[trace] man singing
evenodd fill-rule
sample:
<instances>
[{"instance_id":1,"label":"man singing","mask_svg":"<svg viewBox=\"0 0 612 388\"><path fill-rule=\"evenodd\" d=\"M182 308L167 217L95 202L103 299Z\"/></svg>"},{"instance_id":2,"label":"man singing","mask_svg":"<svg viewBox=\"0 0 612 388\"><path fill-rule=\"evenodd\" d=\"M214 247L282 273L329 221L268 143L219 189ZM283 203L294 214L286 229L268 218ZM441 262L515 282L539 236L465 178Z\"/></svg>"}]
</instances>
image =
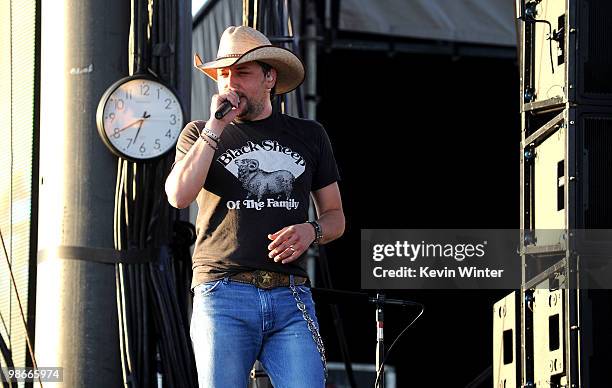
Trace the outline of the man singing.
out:
<instances>
[{"instance_id":1,"label":"man singing","mask_svg":"<svg viewBox=\"0 0 612 388\"><path fill-rule=\"evenodd\" d=\"M289 50L273 46L263 34L249 27L228 27L221 37L217 59L203 64L196 55L196 67L218 83L218 94L212 96L209 121L192 121L183 129L176 148L176 160L165 186L169 203L178 208L188 207L194 199L198 202L197 239L193 257L193 312L190 329L196 361L200 387L246 387L249 372L257 358L261 362L275 387L323 387L325 380L325 355L305 267L305 253L311 244L325 244L343 235L345 223L338 183L339 175L329 139L323 127L317 122L295 118L273 111L271 101L275 95L291 92L303 82L305 74L302 62ZM314 199L318 219L308 222L309 195ZM215 111L224 106L230 110L220 119L215 118Z\"/></svg>"}]
</instances>

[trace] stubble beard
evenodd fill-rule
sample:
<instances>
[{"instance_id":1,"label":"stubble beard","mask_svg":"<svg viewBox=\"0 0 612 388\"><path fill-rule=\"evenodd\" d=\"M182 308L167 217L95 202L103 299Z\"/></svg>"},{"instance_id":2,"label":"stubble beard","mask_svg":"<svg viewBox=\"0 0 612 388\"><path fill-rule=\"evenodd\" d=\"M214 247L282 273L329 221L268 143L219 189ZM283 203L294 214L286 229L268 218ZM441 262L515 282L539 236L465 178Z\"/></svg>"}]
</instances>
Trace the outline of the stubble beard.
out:
<instances>
[{"instance_id":1,"label":"stubble beard","mask_svg":"<svg viewBox=\"0 0 612 388\"><path fill-rule=\"evenodd\" d=\"M253 101L247 98L245 110L238 116L239 119L248 121L253 119L259 116L264 109L264 104L260 101ZM241 96L241 98L246 98L246 97Z\"/></svg>"}]
</instances>

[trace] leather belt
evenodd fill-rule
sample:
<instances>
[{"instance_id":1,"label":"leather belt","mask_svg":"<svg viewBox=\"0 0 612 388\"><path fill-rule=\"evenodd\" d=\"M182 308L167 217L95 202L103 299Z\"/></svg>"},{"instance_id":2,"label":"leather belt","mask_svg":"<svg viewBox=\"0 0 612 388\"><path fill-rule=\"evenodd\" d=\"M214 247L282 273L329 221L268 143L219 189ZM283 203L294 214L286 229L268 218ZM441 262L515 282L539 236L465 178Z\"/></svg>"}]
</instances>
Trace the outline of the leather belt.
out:
<instances>
[{"instance_id":1,"label":"leather belt","mask_svg":"<svg viewBox=\"0 0 612 388\"><path fill-rule=\"evenodd\" d=\"M290 275L281 273L259 270L249 272L243 272L230 276L229 279L243 283L251 284L262 289L271 289L277 287L288 287L290 284ZM306 284L308 279L304 277L294 275L294 285L301 285Z\"/></svg>"}]
</instances>

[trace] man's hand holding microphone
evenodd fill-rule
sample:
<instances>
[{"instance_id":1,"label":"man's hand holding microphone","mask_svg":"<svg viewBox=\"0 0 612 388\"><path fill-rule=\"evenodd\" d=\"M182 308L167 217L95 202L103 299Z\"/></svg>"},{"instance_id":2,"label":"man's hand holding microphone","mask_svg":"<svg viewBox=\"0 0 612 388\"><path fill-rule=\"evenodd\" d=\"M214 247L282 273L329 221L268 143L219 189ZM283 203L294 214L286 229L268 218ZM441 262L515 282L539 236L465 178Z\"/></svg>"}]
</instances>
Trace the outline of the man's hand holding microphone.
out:
<instances>
[{"instance_id":1,"label":"man's hand holding microphone","mask_svg":"<svg viewBox=\"0 0 612 388\"><path fill-rule=\"evenodd\" d=\"M200 135L202 143L202 147L194 147L187 153L183 159L177 162L167 178L165 188L169 203L176 208L184 208L194 201L202 188L206 179L213 155L217 148L221 134L226 126L246 110L247 101L245 97L241 99L236 91L230 90L226 92L213 95L211 99L211 115ZM215 113L224 103L230 103L231 107L221 119L215 118ZM202 153L207 148L208 152Z\"/></svg>"},{"instance_id":2,"label":"man's hand holding microphone","mask_svg":"<svg viewBox=\"0 0 612 388\"><path fill-rule=\"evenodd\" d=\"M222 93L213 95L211 99L211 104L210 108L211 114L210 118L205 126L216 134L220 136L224 128L246 109L246 98L241 98L237 92L233 90Z\"/></svg>"}]
</instances>

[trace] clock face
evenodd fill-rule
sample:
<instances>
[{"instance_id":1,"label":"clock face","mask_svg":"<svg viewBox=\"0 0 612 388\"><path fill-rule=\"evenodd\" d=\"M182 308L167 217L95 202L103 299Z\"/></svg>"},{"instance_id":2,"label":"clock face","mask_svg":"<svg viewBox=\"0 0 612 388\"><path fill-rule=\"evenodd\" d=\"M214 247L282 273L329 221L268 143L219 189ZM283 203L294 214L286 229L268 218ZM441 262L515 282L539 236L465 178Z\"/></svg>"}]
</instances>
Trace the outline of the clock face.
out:
<instances>
[{"instance_id":1,"label":"clock face","mask_svg":"<svg viewBox=\"0 0 612 388\"><path fill-rule=\"evenodd\" d=\"M145 78L131 78L124 82L119 81L119 85L110 94L106 93L101 103L102 112L98 112L98 126L103 139L115 154L130 159L142 160L156 158L173 148L183 127L183 114L181 105L177 97L170 89L159 82Z\"/></svg>"}]
</instances>

